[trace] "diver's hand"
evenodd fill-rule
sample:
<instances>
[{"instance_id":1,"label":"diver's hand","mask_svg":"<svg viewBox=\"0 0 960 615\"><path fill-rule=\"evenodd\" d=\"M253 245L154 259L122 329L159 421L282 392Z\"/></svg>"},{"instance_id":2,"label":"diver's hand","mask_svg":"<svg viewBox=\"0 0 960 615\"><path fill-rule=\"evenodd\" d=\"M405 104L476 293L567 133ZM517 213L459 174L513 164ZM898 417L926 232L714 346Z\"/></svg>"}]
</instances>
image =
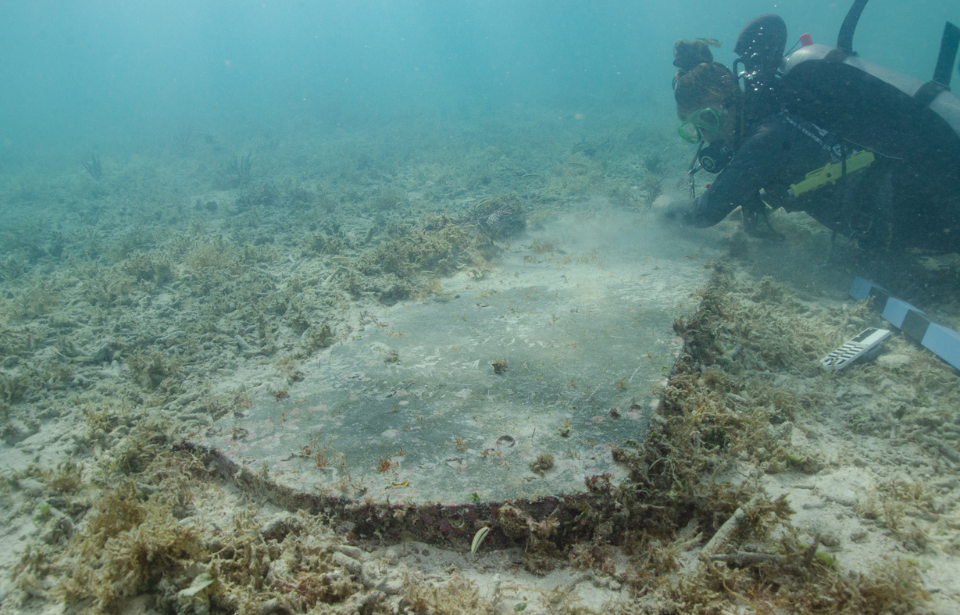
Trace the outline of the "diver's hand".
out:
<instances>
[{"instance_id":1,"label":"diver's hand","mask_svg":"<svg viewBox=\"0 0 960 615\"><path fill-rule=\"evenodd\" d=\"M669 224L688 224L694 210L694 199L678 199L662 195L655 200L652 206L655 214L662 223Z\"/></svg>"}]
</instances>

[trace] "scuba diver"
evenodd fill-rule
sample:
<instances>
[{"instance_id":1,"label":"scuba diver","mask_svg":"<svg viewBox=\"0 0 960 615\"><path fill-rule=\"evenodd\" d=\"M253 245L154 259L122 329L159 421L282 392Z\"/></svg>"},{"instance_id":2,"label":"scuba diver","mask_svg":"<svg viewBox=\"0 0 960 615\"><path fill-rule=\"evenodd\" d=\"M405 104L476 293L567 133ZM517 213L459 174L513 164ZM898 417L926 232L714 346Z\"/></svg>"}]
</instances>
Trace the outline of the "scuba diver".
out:
<instances>
[{"instance_id":1,"label":"scuba diver","mask_svg":"<svg viewBox=\"0 0 960 615\"><path fill-rule=\"evenodd\" d=\"M676 72L674 87L681 138L699 147L690 168L692 198L671 202L659 211L662 218L697 227L714 226L739 207L748 232L772 230L766 213L781 207L788 211L804 211L826 227L872 251L916 249L941 253L960 252L960 100L948 90L960 34L960 29L947 22L934 79L926 84L862 60L852 49L853 31L867 0L856 0L843 24L836 48L814 44L807 33L799 39L803 46L785 58L786 24L777 15L763 15L746 24L737 41L734 71L714 61L710 47L719 44L711 40L677 41L674 50ZM701 168L717 175L702 194L696 195L692 175Z\"/></svg>"}]
</instances>

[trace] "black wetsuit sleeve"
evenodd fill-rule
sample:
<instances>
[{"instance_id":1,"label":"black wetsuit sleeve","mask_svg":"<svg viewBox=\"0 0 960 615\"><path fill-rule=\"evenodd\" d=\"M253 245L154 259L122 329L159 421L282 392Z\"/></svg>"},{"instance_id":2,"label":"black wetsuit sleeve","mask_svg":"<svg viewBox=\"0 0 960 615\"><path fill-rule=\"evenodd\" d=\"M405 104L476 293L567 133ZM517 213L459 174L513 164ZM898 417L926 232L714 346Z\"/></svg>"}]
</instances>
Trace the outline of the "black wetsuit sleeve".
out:
<instances>
[{"instance_id":1,"label":"black wetsuit sleeve","mask_svg":"<svg viewBox=\"0 0 960 615\"><path fill-rule=\"evenodd\" d=\"M784 128L781 122L771 119L758 127L742 144L732 160L715 179L707 190L693 202L692 209L682 216L684 223L699 227L716 225L740 205L749 208L762 205L760 191L778 172L783 161Z\"/></svg>"}]
</instances>

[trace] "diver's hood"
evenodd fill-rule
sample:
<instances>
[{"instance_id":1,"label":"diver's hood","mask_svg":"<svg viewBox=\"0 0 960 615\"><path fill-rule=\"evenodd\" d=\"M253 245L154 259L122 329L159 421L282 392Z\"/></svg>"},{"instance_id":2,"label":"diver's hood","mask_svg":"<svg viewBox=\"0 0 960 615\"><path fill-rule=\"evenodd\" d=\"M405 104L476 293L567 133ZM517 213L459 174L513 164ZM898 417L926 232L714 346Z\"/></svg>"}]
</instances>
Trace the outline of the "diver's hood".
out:
<instances>
[{"instance_id":1,"label":"diver's hood","mask_svg":"<svg viewBox=\"0 0 960 615\"><path fill-rule=\"evenodd\" d=\"M781 66L787 39L787 27L782 18L774 14L766 14L754 18L743 27L737 39L734 52L740 59L748 72L771 73L776 72Z\"/></svg>"}]
</instances>

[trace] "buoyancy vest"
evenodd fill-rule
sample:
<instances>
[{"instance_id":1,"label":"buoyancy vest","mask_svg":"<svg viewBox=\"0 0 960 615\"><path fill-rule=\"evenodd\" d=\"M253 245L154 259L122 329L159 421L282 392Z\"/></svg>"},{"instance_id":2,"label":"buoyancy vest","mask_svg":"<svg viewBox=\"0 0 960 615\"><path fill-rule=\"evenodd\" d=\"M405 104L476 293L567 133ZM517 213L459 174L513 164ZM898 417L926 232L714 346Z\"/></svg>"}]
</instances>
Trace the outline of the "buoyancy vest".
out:
<instances>
[{"instance_id":1,"label":"buoyancy vest","mask_svg":"<svg viewBox=\"0 0 960 615\"><path fill-rule=\"evenodd\" d=\"M932 88L920 81L864 60L858 56L825 45L809 44L786 57L779 89L779 99L785 109L839 135L844 139L883 156L900 159L907 164L955 183L960 175L960 99L945 87Z\"/></svg>"}]
</instances>

